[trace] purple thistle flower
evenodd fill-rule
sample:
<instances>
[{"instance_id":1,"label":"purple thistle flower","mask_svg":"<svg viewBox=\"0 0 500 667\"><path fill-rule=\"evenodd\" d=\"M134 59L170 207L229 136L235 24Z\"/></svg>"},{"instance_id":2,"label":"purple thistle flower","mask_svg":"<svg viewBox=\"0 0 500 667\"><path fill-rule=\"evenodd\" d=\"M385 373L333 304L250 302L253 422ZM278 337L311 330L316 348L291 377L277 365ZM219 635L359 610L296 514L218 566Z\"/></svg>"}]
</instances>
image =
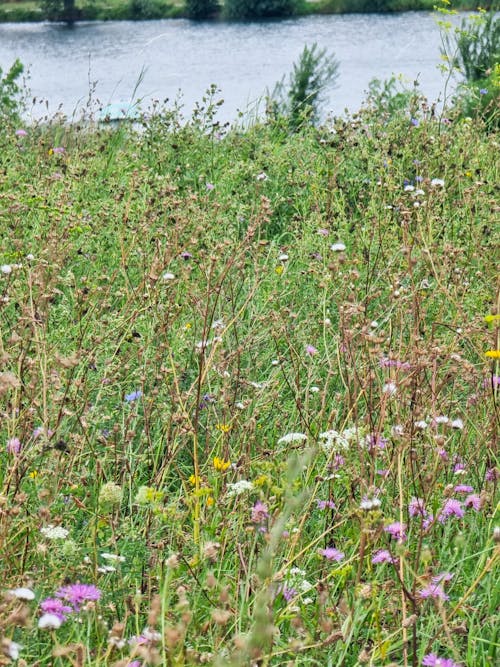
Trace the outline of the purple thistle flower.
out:
<instances>
[{"instance_id":1,"label":"purple thistle flower","mask_svg":"<svg viewBox=\"0 0 500 667\"><path fill-rule=\"evenodd\" d=\"M332 547L327 547L329 548L319 550L319 554L323 556L328 560L333 560L338 562L344 559L345 554L337 549Z\"/></svg>"},{"instance_id":2,"label":"purple thistle flower","mask_svg":"<svg viewBox=\"0 0 500 667\"><path fill-rule=\"evenodd\" d=\"M463 484L459 484L454 487L454 492L459 493L470 493L474 490L472 486Z\"/></svg>"},{"instance_id":3,"label":"purple thistle flower","mask_svg":"<svg viewBox=\"0 0 500 667\"><path fill-rule=\"evenodd\" d=\"M286 601L289 602L297 595L297 591L293 588L289 587L285 584L279 587L278 592L279 593L281 593Z\"/></svg>"},{"instance_id":4,"label":"purple thistle flower","mask_svg":"<svg viewBox=\"0 0 500 667\"><path fill-rule=\"evenodd\" d=\"M268 508L266 504L258 500L253 507L251 511L251 520L253 523L260 524L264 523L269 517Z\"/></svg>"},{"instance_id":5,"label":"purple thistle flower","mask_svg":"<svg viewBox=\"0 0 500 667\"><path fill-rule=\"evenodd\" d=\"M408 508L409 513L410 517L421 516L426 517L428 513L425 508L425 504L423 499L413 497L410 502Z\"/></svg>"},{"instance_id":6,"label":"purple thistle flower","mask_svg":"<svg viewBox=\"0 0 500 667\"><path fill-rule=\"evenodd\" d=\"M142 392L141 390L137 390L125 395L125 401L129 403L134 401L142 397Z\"/></svg>"},{"instance_id":7,"label":"purple thistle flower","mask_svg":"<svg viewBox=\"0 0 500 667\"><path fill-rule=\"evenodd\" d=\"M485 477L485 481L495 482L496 481L500 478L500 476L499 472L497 468L493 467L494 468L489 468L486 472Z\"/></svg>"},{"instance_id":8,"label":"purple thistle flower","mask_svg":"<svg viewBox=\"0 0 500 667\"><path fill-rule=\"evenodd\" d=\"M440 599L445 601L449 600L449 596L445 593L443 588L438 584L430 584L423 588L418 591L418 595L423 599L430 598L436 599Z\"/></svg>"},{"instance_id":9,"label":"purple thistle flower","mask_svg":"<svg viewBox=\"0 0 500 667\"><path fill-rule=\"evenodd\" d=\"M211 191L215 189L215 185L211 183L207 182L206 185L206 189L207 191Z\"/></svg>"},{"instance_id":10,"label":"purple thistle flower","mask_svg":"<svg viewBox=\"0 0 500 667\"><path fill-rule=\"evenodd\" d=\"M449 517L455 516L462 519L465 513L463 509L462 502L451 498L446 500L439 514L438 518L439 522L444 524Z\"/></svg>"},{"instance_id":11,"label":"purple thistle flower","mask_svg":"<svg viewBox=\"0 0 500 667\"><path fill-rule=\"evenodd\" d=\"M478 512L481 508L482 503L481 498L478 494L472 493L467 496L464 502L464 503L467 508L471 508Z\"/></svg>"},{"instance_id":12,"label":"purple thistle flower","mask_svg":"<svg viewBox=\"0 0 500 667\"><path fill-rule=\"evenodd\" d=\"M22 137L27 136L27 131L23 129L17 129L15 132L15 136Z\"/></svg>"},{"instance_id":13,"label":"purple thistle flower","mask_svg":"<svg viewBox=\"0 0 500 667\"><path fill-rule=\"evenodd\" d=\"M449 582L454 576L454 574L449 572L443 572L439 574L434 576L431 579L434 584L438 584L442 582Z\"/></svg>"},{"instance_id":14,"label":"purple thistle flower","mask_svg":"<svg viewBox=\"0 0 500 667\"><path fill-rule=\"evenodd\" d=\"M427 530L434 522L434 516L431 514L429 514L424 520L422 523L422 528L423 530Z\"/></svg>"},{"instance_id":15,"label":"purple thistle flower","mask_svg":"<svg viewBox=\"0 0 500 667\"><path fill-rule=\"evenodd\" d=\"M96 586L87 584L71 584L62 587L55 592L56 597L61 598L69 602L75 611L79 611L83 603L89 601L96 601L100 599L101 595L101 591Z\"/></svg>"},{"instance_id":16,"label":"purple thistle flower","mask_svg":"<svg viewBox=\"0 0 500 667\"><path fill-rule=\"evenodd\" d=\"M313 345L309 344L306 347L306 353L311 356L312 356L316 355L318 351Z\"/></svg>"},{"instance_id":17,"label":"purple thistle flower","mask_svg":"<svg viewBox=\"0 0 500 667\"><path fill-rule=\"evenodd\" d=\"M318 509L325 510L326 508L333 509L336 507L334 502L330 500L317 500L317 505Z\"/></svg>"},{"instance_id":18,"label":"purple thistle flower","mask_svg":"<svg viewBox=\"0 0 500 667\"><path fill-rule=\"evenodd\" d=\"M393 564L397 563L397 558L392 556L390 552L387 550L380 549L372 557L371 562L374 564L389 563Z\"/></svg>"},{"instance_id":19,"label":"purple thistle flower","mask_svg":"<svg viewBox=\"0 0 500 667\"><path fill-rule=\"evenodd\" d=\"M65 148L63 147L54 147L52 150L54 154L62 154L65 152Z\"/></svg>"},{"instance_id":20,"label":"purple thistle flower","mask_svg":"<svg viewBox=\"0 0 500 667\"><path fill-rule=\"evenodd\" d=\"M61 621L65 621L67 617L67 614L70 614L74 612L73 608L65 604L61 599L51 598L47 598L41 602L40 605L41 610L45 613L52 614L58 617Z\"/></svg>"},{"instance_id":21,"label":"purple thistle flower","mask_svg":"<svg viewBox=\"0 0 500 667\"><path fill-rule=\"evenodd\" d=\"M186 261L187 261L193 257L194 256L190 253L186 251L184 251L180 253L180 257Z\"/></svg>"},{"instance_id":22,"label":"purple thistle flower","mask_svg":"<svg viewBox=\"0 0 500 667\"><path fill-rule=\"evenodd\" d=\"M394 522L384 527L384 531L388 533L393 538L398 540L405 541L407 537L405 532L406 528L406 524L399 522Z\"/></svg>"},{"instance_id":23,"label":"purple thistle flower","mask_svg":"<svg viewBox=\"0 0 500 667\"><path fill-rule=\"evenodd\" d=\"M432 653L425 656L422 661L422 665L426 667L462 667L457 663L456 663L451 659L439 658L436 654Z\"/></svg>"},{"instance_id":24,"label":"purple thistle flower","mask_svg":"<svg viewBox=\"0 0 500 667\"><path fill-rule=\"evenodd\" d=\"M21 451L22 446L20 441L19 438L15 437L7 441L7 443L6 448L8 453L11 454L18 455Z\"/></svg>"},{"instance_id":25,"label":"purple thistle flower","mask_svg":"<svg viewBox=\"0 0 500 667\"><path fill-rule=\"evenodd\" d=\"M126 667L141 667L141 663L139 660L135 660L133 661L128 663Z\"/></svg>"}]
</instances>

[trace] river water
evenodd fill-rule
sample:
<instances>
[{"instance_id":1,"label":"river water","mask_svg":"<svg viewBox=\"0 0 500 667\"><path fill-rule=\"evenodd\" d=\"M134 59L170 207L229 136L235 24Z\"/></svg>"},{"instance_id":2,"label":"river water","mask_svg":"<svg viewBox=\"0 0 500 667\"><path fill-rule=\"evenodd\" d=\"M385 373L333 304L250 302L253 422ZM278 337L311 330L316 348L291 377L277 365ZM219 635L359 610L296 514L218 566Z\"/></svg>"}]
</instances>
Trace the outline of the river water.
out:
<instances>
[{"instance_id":1,"label":"river water","mask_svg":"<svg viewBox=\"0 0 500 667\"><path fill-rule=\"evenodd\" d=\"M420 90L433 102L441 98L445 80L438 68L440 60L440 33L433 13L409 12L397 14L362 14L314 16L278 21L239 23L198 23L182 20L82 23L73 28L48 24L0 24L0 65L4 70L17 56L30 69L29 89L37 100L27 111L33 117L42 117L47 107L51 115L59 109L69 116L87 103L90 95L94 103L106 104L142 98L144 107L152 100L175 99L181 90L187 115L210 84L217 84L225 101L218 118L222 120L235 120L239 110L251 114L263 107L262 98L265 91L290 70L305 45L316 43L334 53L340 62L339 75L336 85L327 91L324 113L341 114L345 108L355 111L360 105L372 77L387 78L394 73L403 75L410 84L418 78ZM133 93L142 73L142 81Z\"/></svg>"}]
</instances>

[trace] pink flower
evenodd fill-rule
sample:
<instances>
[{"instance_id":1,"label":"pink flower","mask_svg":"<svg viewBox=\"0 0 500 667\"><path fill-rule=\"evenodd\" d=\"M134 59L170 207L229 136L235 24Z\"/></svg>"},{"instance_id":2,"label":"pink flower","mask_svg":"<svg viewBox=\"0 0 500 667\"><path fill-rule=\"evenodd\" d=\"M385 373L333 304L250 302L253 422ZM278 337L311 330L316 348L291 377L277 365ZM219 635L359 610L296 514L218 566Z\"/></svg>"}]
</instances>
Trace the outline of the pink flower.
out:
<instances>
[{"instance_id":1,"label":"pink flower","mask_svg":"<svg viewBox=\"0 0 500 667\"><path fill-rule=\"evenodd\" d=\"M66 620L68 614L75 612L73 608L67 605L60 599L52 598L47 598L41 602L40 605L41 610L45 613L52 614L58 617L62 621Z\"/></svg>"},{"instance_id":2,"label":"pink flower","mask_svg":"<svg viewBox=\"0 0 500 667\"><path fill-rule=\"evenodd\" d=\"M260 501L257 501L252 509L251 514L251 522L259 524L264 523L268 519L269 515L268 508L266 504Z\"/></svg>"},{"instance_id":3,"label":"pink flower","mask_svg":"<svg viewBox=\"0 0 500 667\"><path fill-rule=\"evenodd\" d=\"M372 557L371 562L374 564L389 563L393 564L397 563L397 558L392 556L390 552L386 550L378 550Z\"/></svg>"},{"instance_id":4,"label":"pink flower","mask_svg":"<svg viewBox=\"0 0 500 667\"><path fill-rule=\"evenodd\" d=\"M72 584L61 587L55 594L57 598L61 598L69 602L75 611L79 611L83 603L89 601L96 601L100 599L101 595L101 591L93 585L85 584Z\"/></svg>"},{"instance_id":5,"label":"pink flower","mask_svg":"<svg viewBox=\"0 0 500 667\"><path fill-rule=\"evenodd\" d=\"M450 498L446 500L439 514L438 519L440 523L444 524L449 517L455 516L462 519L465 513L462 506L461 502L455 499Z\"/></svg>"},{"instance_id":6,"label":"pink flower","mask_svg":"<svg viewBox=\"0 0 500 667\"><path fill-rule=\"evenodd\" d=\"M471 508L475 510L476 512L480 510L481 508L481 503L482 505L481 497L477 494L473 493L469 495L465 499L464 503L467 508Z\"/></svg>"},{"instance_id":7,"label":"pink flower","mask_svg":"<svg viewBox=\"0 0 500 667\"><path fill-rule=\"evenodd\" d=\"M454 486L454 491L457 493L469 493L473 492L473 487L469 485L461 484Z\"/></svg>"},{"instance_id":8,"label":"pink flower","mask_svg":"<svg viewBox=\"0 0 500 667\"><path fill-rule=\"evenodd\" d=\"M423 588L418 591L419 596L423 599L427 598L440 599L445 601L449 600L449 596L445 593L442 587L438 584L430 584Z\"/></svg>"},{"instance_id":9,"label":"pink flower","mask_svg":"<svg viewBox=\"0 0 500 667\"><path fill-rule=\"evenodd\" d=\"M344 559L345 554L337 549L332 547L327 547L329 548L319 550L319 554L324 556L328 560L340 561Z\"/></svg>"},{"instance_id":10,"label":"pink flower","mask_svg":"<svg viewBox=\"0 0 500 667\"><path fill-rule=\"evenodd\" d=\"M26 130L23 129L19 129L15 131L15 136L22 137L27 136L27 134Z\"/></svg>"},{"instance_id":11,"label":"pink flower","mask_svg":"<svg viewBox=\"0 0 500 667\"><path fill-rule=\"evenodd\" d=\"M454 577L454 573L444 572L439 574L432 577L432 582L436 584L443 582L449 582Z\"/></svg>"},{"instance_id":12,"label":"pink flower","mask_svg":"<svg viewBox=\"0 0 500 667\"><path fill-rule=\"evenodd\" d=\"M63 154L65 151L65 149L66 148L58 146L60 147L54 147L52 150L54 154Z\"/></svg>"},{"instance_id":13,"label":"pink flower","mask_svg":"<svg viewBox=\"0 0 500 667\"><path fill-rule=\"evenodd\" d=\"M432 653L425 656L422 661L422 665L426 667L462 667L458 664L451 659L440 658L435 654Z\"/></svg>"},{"instance_id":14,"label":"pink flower","mask_svg":"<svg viewBox=\"0 0 500 667\"><path fill-rule=\"evenodd\" d=\"M20 441L19 438L15 437L7 441L7 445L6 446L7 452L11 454L18 455L21 451L22 446Z\"/></svg>"},{"instance_id":15,"label":"pink flower","mask_svg":"<svg viewBox=\"0 0 500 667\"><path fill-rule=\"evenodd\" d=\"M311 356L313 356L317 354L318 350L312 345L308 344L306 347L306 353Z\"/></svg>"},{"instance_id":16,"label":"pink flower","mask_svg":"<svg viewBox=\"0 0 500 667\"><path fill-rule=\"evenodd\" d=\"M410 517L420 516L425 517L427 516L427 512L425 508L425 504L423 499L413 497L410 502L408 508Z\"/></svg>"},{"instance_id":17,"label":"pink flower","mask_svg":"<svg viewBox=\"0 0 500 667\"><path fill-rule=\"evenodd\" d=\"M399 522L394 522L384 527L384 531L388 533L393 538L398 540L405 541L407 537L405 532L406 530L406 524Z\"/></svg>"},{"instance_id":18,"label":"pink flower","mask_svg":"<svg viewBox=\"0 0 500 667\"><path fill-rule=\"evenodd\" d=\"M317 505L318 509L324 510L327 508L331 509L335 509L335 504L333 501L329 500L317 500Z\"/></svg>"}]
</instances>

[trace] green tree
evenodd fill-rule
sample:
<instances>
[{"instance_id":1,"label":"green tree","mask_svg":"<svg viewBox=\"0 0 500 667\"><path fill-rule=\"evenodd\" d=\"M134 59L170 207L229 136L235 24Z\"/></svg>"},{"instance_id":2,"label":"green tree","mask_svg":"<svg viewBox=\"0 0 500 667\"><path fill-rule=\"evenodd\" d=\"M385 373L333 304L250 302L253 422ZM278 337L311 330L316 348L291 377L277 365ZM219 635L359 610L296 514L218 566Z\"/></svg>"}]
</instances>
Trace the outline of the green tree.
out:
<instances>
[{"instance_id":1,"label":"green tree","mask_svg":"<svg viewBox=\"0 0 500 667\"><path fill-rule=\"evenodd\" d=\"M313 123L318 120L324 92L329 85L333 85L337 78L339 64L333 55L327 53L326 49L319 49L315 42L311 47L305 46L299 58L298 62L293 64L293 68L288 78L288 83L284 82L286 77L277 83L269 98L269 112L271 116L277 117L282 116L287 117L292 127L296 129L305 122Z\"/></svg>"},{"instance_id":2,"label":"green tree","mask_svg":"<svg viewBox=\"0 0 500 667\"><path fill-rule=\"evenodd\" d=\"M246 19L289 16L294 14L298 6L298 0L225 0L224 7L224 13L227 18L239 20Z\"/></svg>"},{"instance_id":3,"label":"green tree","mask_svg":"<svg viewBox=\"0 0 500 667\"><path fill-rule=\"evenodd\" d=\"M71 26L79 17L79 11L76 7L75 0L41 0L41 6L44 18L49 21L62 21Z\"/></svg>"},{"instance_id":4,"label":"green tree","mask_svg":"<svg viewBox=\"0 0 500 667\"><path fill-rule=\"evenodd\" d=\"M220 8L218 0L186 0L186 10L188 17L194 20L201 20L213 17L217 14Z\"/></svg>"}]
</instances>

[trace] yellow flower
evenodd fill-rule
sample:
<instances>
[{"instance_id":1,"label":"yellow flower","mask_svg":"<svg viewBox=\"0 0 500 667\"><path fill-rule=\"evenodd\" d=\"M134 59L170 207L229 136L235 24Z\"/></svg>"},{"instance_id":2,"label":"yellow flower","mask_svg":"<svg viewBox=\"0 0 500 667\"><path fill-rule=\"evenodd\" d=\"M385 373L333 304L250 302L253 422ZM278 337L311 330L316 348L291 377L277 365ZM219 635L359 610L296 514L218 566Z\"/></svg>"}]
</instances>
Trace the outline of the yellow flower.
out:
<instances>
[{"instance_id":1,"label":"yellow flower","mask_svg":"<svg viewBox=\"0 0 500 667\"><path fill-rule=\"evenodd\" d=\"M485 356L486 356L493 359L500 359L500 350L490 350L485 352Z\"/></svg>"},{"instance_id":2,"label":"yellow flower","mask_svg":"<svg viewBox=\"0 0 500 667\"><path fill-rule=\"evenodd\" d=\"M230 431L231 427L229 424L221 423L220 423L216 425L216 429L219 430L224 433L228 433Z\"/></svg>"},{"instance_id":3,"label":"yellow flower","mask_svg":"<svg viewBox=\"0 0 500 667\"><path fill-rule=\"evenodd\" d=\"M185 328L187 330L191 329L192 328L192 324L193 323L190 322L186 323Z\"/></svg>"},{"instance_id":4,"label":"yellow flower","mask_svg":"<svg viewBox=\"0 0 500 667\"><path fill-rule=\"evenodd\" d=\"M28 474L31 479L35 479L38 475L39 474L37 470L34 470Z\"/></svg>"},{"instance_id":5,"label":"yellow flower","mask_svg":"<svg viewBox=\"0 0 500 667\"><path fill-rule=\"evenodd\" d=\"M210 496L206 499L206 503L207 507L212 507L214 504L214 498Z\"/></svg>"},{"instance_id":6,"label":"yellow flower","mask_svg":"<svg viewBox=\"0 0 500 667\"><path fill-rule=\"evenodd\" d=\"M484 321L489 324L494 322L496 321L500 321L500 314L494 314L496 315L491 314L484 316Z\"/></svg>"},{"instance_id":7,"label":"yellow flower","mask_svg":"<svg viewBox=\"0 0 500 667\"><path fill-rule=\"evenodd\" d=\"M189 477L189 482L190 482L192 486L196 486L197 482L199 484L201 480L201 478L200 477L193 474Z\"/></svg>"},{"instance_id":8,"label":"yellow flower","mask_svg":"<svg viewBox=\"0 0 500 667\"><path fill-rule=\"evenodd\" d=\"M275 268L275 273L279 276L283 273L284 269L285 268L281 265L280 265Z\"/></svg>"},{"instance_id":9,"label":"yellow flower","mask_svg":"<svg viewBox=\"0 0 500 667\"><path fill-rule=\"evenodd\" d=\"M226 470L230 467L231 463L229 460L227 461L216 456L213 460L213 465L215 469L222 472Z\"/></svg>"}]
</instances>

